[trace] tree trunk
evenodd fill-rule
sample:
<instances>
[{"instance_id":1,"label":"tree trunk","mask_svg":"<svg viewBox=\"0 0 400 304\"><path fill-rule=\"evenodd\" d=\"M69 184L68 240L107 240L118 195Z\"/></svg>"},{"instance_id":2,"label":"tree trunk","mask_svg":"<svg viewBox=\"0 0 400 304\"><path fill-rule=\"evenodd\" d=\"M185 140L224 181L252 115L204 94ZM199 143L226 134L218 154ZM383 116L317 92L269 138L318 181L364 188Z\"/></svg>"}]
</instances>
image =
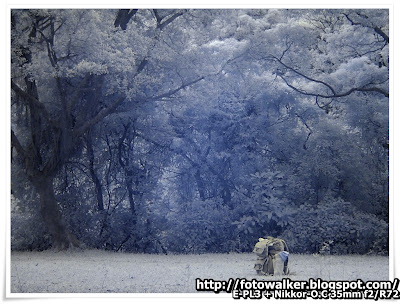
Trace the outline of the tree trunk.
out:
<instances>
[{"instance_id":1,"label":"tree trunk","mask_svg":"<svg viewBox=\"0 0 400 304\"><path fill-rule=\"evenodd\" d=\"M48 176L42 176L40 177L36 177L33 183L39 195L40 199L40 211L44 221L46 224L49 231L52 236L53 244L53 248L61 249L65 249L73 247L79 247L80 245L79 241L69 231L62 219L61 214L58 208L57 202L55 197L53 185L53 178Z\"/></svg>"},{"instance_id":2,"label":"tree trunk","mask_svg":"<svg viewBox=\"0 0 400 304\"><path fill-rule=\"evenodd\" d=\"M135 204L134 191L132 187L132 173L128 170L127 170L124 168L125 171L127 171L129 172L125 172L126 174L126 185L128 192L128 198L129 200L131 213L133 218L133 221L136 225L136 211Z\"/></svg>"},{"instance_id":3,"label":"tree trunk","mask_svg":"<svg viewBox=\"0 0 400 304\"><path fill-rule=\"evenodd\" d=\"M201 177L200 171L198 168L195 174L195 177L197 185L200 198L200 199L204 201L205 199L205 190L204 183Z\"/></svg>"},{"instance_id":4,"label":"tree trunk","mask_svg":"<svg viewBox=\"0 0 400 304\"><path fill-rule=\"evenodd\" d=\"M223 185L222 194L222 198L225 205L229 206L231 205L232 195L231 191L229 187L225 182Z\"/></svg>"},{"instance_id":5,"label":"tree trunk","mask_svg":"<svg viewBox=\"0 0 400 304\"><path fill-rule=\"evenodd\" d=\"M117 14L116 21L115 19L114 25L115 27L119 27L120 26L122 30L126 30L127 29L127 25L131 18L135 15L138 10L139 9L120 9Z\"/></svg>"},{"instance_id":6,"label":"tree trunk","mask_svg":"<svg viewBox=\"0 0 400 304\"><path fill-rule=\"evenodd\" d=\"M98 209L98 211L102 211L104 210L104 206L103 195L102 186L101 182L96 173L94 166L94 160L95 158L93 149L93 145L91 136L92 136L90 131L86 138L87 148L87 154L89 161L89 171L93 182L95 186L96 197Z\"/></svg>"}]
</instances>

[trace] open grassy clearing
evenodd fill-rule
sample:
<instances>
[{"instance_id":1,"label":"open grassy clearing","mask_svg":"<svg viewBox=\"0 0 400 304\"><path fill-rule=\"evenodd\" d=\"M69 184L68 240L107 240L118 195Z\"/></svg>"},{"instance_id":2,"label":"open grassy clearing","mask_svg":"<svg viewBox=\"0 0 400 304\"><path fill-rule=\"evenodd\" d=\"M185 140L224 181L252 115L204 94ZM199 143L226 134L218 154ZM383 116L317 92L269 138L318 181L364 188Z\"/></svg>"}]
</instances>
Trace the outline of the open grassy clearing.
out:
<instances>
[{"instance_id":1,"label":"open grassy clearing","mask_svg":"<svg viewBox=\"0 0 400 304\"><path fill-rule=\"evenodd\" d=\"M256 258L256 254L235 254L169 255L158 255L119 253L96 250L59 252L50 251L42 252L12 252L11 257L11 293L195 293L195 278L221 280L227 280L231 278L242 278L264 280L282 280L281 276L269 277L256 275L253 268ZM311 278L320 278L326 280L389 280L389 258L382 256L362 256L358 255L336 256L320 256L291 254L289 265L292 280L307 280Z\"/></svg>"}]
</instances>

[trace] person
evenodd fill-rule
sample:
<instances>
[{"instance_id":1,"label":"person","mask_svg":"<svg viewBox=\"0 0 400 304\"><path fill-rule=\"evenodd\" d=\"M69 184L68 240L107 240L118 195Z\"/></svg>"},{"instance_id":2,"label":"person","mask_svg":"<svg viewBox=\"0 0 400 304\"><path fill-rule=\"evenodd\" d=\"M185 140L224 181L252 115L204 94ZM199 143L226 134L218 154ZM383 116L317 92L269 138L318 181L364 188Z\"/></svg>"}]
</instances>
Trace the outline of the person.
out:
<instances>
[{"instance_id":1,"label":"person","mask_svg":"<svg viewBox=\"0 0 400 304\"><path fill-rule=\"evenodd\" d=\"M288 263L289 259L289 251L288 247L286 243L283 239L276 238L268 236L264 238L259 238L259 241L255 245L253 250L257 255L257 259L256 263L254 267L257 273L258 274L262 274L273 275L278 272L276 268L275 270L276 259L280 259L283 263L283 274L288 275L289 273Z\"/></svg>"}]
</instances>

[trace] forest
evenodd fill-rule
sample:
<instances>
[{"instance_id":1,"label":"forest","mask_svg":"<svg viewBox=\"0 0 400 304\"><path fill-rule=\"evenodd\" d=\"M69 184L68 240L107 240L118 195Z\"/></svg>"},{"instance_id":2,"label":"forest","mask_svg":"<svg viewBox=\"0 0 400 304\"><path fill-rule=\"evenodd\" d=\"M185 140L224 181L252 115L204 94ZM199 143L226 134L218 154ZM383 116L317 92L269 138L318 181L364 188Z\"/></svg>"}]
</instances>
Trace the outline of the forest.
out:
<instances>
[{"instance_id":1,"label":"forest","mask_svg":"<svg viewBox=\"0 0 400 304\"><path fill-rule=\"evenodd\" d=\"M269 235L285 239L293 253L316 253L324 242L332 241L332 254L389 254L389 10L383 9L11 9L11 249L42 251L51 248L64 249L76 247L140 253L168 254L251 252L259 237Z\"/></svg>"}]
</instances>

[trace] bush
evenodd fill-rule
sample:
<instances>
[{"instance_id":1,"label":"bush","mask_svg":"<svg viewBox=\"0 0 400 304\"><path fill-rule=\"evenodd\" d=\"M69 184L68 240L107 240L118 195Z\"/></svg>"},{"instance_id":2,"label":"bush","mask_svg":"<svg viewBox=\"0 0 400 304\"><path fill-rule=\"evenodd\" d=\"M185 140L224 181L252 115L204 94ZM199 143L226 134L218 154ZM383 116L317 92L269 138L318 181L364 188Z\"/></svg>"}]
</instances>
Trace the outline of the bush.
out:
<instances>
[{"instance_id":1,"label":"bush","mask_svg":"<svg viewBox=\"0 0 400 304\"><path fill-rule=\"evenodd\" d=\"M39 214L33 213L24 212L18 211L20 212L11 212L11 250L25 251L28 250L32 251L33 250L43 251L51 247L51 239L41 218Z\"/></svg>"},{"instance_id":2,"label":"bush","mask_svg":"<svg viewBox=\"0 0 400 304\"><path fill-rule=\"evenodd\" d=\"M307 204L300 206L298 210L292 216L288 227L281 236L290 244L291 251L301 253L314 253L318 251L323 243L332 239L331 254L365 254L369 253L380 254L388 254L388 225L385 221L380 220L374 215L365 213L356 209L351 203L338 199L336 200L326 201L316 206Z\"/></svg>"},{"instance_id":3,"label":"bush","mask_svg":"<svg viewBox=\"0 0 400 304\"><path fill-rule=\"evenodd\" d=\"M228 207L222 205L221 201L215 200L196 200L187 204L187 208L186 212L173 214L169 216L168 220L170 224L168 230L164 232L166 236L164 241L169 252L184 253L189 253L224 252L235 251L235 242L232 242L233 237L232 224L230 220L232 216L231 212Z\"/></svg>"}]
</instances>

